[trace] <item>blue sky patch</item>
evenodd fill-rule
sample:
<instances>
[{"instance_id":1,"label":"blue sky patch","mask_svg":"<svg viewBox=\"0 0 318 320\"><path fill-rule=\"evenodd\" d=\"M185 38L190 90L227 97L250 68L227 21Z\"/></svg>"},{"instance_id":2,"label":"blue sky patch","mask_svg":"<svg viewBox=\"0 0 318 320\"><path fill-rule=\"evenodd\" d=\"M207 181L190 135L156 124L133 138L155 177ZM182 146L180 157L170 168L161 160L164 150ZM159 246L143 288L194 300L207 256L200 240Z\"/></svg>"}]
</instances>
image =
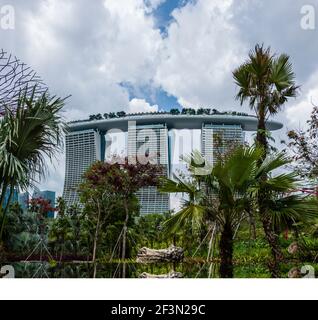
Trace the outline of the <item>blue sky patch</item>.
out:
<instances>
[{"instance_id":1,"label":"blue sky patch","mask_svg":"<svg viewBox=\"0 0 318 320\"><path fill-rule=\"evenodd\" d=\"M156 17L157 26L163 34L166 34L166 30L169 25L173 19L172 15L171 15L173 11L177 8L180 8L184 6L188 3L190 2L194 2L194 0L167 0L159 6L156 10L154 10L152 14Z\"/></svg>"},{"instance_id":2,"label":"blue sky patch","mask_svg":"<svg viewBox=\"0 0 318 320\"><path fill-rule=\"evenodd\" d=\"M177 108L181 109L181 107L177 100L177 98L171 95L169 95L163 90L159 88L156 88L152 86L145 86L136 88L128 82L124 82L119 84L128 91L130 100L134 98L146 100L149 104L154 105L158 105L159 109L168 110L172 108Z\"/></svg>"}]
</instances>

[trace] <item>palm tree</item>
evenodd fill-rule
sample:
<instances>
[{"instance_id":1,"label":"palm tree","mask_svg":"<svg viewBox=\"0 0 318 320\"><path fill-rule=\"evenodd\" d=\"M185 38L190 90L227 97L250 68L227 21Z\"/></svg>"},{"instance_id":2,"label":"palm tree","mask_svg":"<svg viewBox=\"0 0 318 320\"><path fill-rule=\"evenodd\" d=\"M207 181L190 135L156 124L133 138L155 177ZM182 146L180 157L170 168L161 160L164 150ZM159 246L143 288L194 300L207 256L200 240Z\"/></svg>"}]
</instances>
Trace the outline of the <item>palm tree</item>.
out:
<instances>
[{"instance_id":1,"label":"palm tree","mask_svg":"<svg viewBox=\"0 0 318 320\"><path fill-rule=\"evenodd\" d=\"M277 57L271 53L271 49L256 44L254 51L250 52L248 61L243 64L233 72L235 83L240 88L236 98L242 104L248 100L250 108L255 112L258 119L257 141L260 147L265 148L264 159L268 148L268 144L266 132L266 123L269 116L276 115L282 108L289 98L296 97L298 92L299 87L295 83L295 75L293 71L289 56L283 53Z\"/></svg>"},{"instance_id":2,"label":"palm tree","mask_svg":"<svg viewBox=\"0 0 318 320\"><path fill-rule=\"evenodd\" d=\"M65 126L59 112L60 112L64 105L64 99L54 97L50 98L46 92L40 97L35 97L35 87L32 95L28 97L27 92L21 94L16 110L12 111L8 107L3 117L0 121L0 176L1 180L0 185L0 219L1 223L0 236L1 240L5 224L6 216L14 188L25 190L30 186L38 179L42 178L46 174L47 160L52 160L56 153L62 149L63 145L63 134ZM10 191L7 205L3 208L5 194L8 190Z\"/></svg>"},{"instance_id":3,"label":"palm tree","mask_svg":"<svg viewBox=\"0 0 318 320\"><path fill-rule=\"evenodd\" d=\"M258 119L258 127L256 139L257 145L264 149L263 156L260 163L266 158L268 151L268 137L266 129L266 123L269 117L277 114L288 100L290 98L296 97L299 88L295 83L295 75L293 71L289 56L285 54L277 56L273 55L270 48L266 48L262 45L256 45L254 51L250 52L248 61L243 64L234 71L233 75L235 82L239 89L236 99L240 101L241 105L245 102L248 101L250 107L255 113ZM258 201L259 211L268 243L270 245L273 257L273 261L271 273L273 277L279 277L279 262L282 258L282 253L278 244L278 235L273 231L272 222L266 212L265 203L267 196L264 189L259 194ZM265 181L266 176L262 177Z\"/></svg>"},{"instance_id":4,"label":"palm tree","mask_svg":"<svg viewBox=\"0 0 318 320\"><path fill-rule=\"evenodd\" d=\"M243 146L238 148L224 160L220 160L213 168L211 174L203 177L194 174L196 169L193 165L194 161L190 162L191 179L183 181L179 178L175 181L168 179L164 179L161 188L162 192L186 193L189 199L183 202L183 208L164 225L171 233L181 229L190 221L194 228L199 228L201 223L215 223L220 233L219 247L221 260L220 267L220 277L225 278L233 278L233 242L236 230L244 219L248 220L252 208L255 208L255 204L259 191L265 188L270 196L266 203L266 211L277 224L311 218L316 215L317 204L307 200L303 197L298 195L282 196L287 192L296 188L297 178L292 172L273 176L272 172L290 161L281 154L266 159L259 168L259 160L262 156L262 149L256 148L248 148ZM261 179L264 174L270 177L266 180ZM198 157L195 153L191 158ZM202 163L197 161L194 163Z\"/></svg>"},{"instance_id":5,"label":"palm tree","mask_svg":"<svg viewBox=\"0 0 318 320\"><path fill-rule=\"evenodd\" d=\"M203 163L203 159L200 160L200 155L196 152L186 159L190 165L189 168L192 175L192 181L190 184L177 178L177 182L169 180L164 180L161 190L167 192L182 192L188 194L189 200L184 201L182 210L166 222L166 228L171 231L175 232L186 225L187 221L191 220L193 227L199 228L202 223L207 222L215 227L220 233L219 247L221 260L220 267L220 278L233 278L233 242L235 231L243 220L248 218L252 200L248 198L247 190L250 184L251 178L255 172L253 165L258 158L260 153L258 149L248 149L243 147L238 149L226 160L220 159L213 168L211 174L205 176L195 175L196 169L195 163Z\"/></svg>"}]
</instances>

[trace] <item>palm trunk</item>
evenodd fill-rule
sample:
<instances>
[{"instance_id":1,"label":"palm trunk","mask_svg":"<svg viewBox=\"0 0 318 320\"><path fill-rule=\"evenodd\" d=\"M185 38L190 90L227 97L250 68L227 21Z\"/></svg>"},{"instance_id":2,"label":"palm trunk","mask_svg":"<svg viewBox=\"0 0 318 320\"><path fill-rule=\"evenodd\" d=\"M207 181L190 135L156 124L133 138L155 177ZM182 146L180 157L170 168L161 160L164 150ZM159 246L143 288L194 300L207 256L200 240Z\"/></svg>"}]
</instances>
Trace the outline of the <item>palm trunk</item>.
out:
<instances>
[{"instance_id":1,"label":"palm trunk","mask_svg":"<svg viewBox=\"0 0 318 320\"><path fill-rule=\"evenodd\" d=\"M220 244L219 243L220 251L221 262L220 267L220 277L223 278L233 278L233 236L234 232L233 232L231 224L227 221L224 226L223 231L221 235Z\"/></svg>"},{"instance_id":2,"label":"palm trunk","mask_svg":"<svg viewBox=\"0 0 318 320\"><path fill-rule=\"evenodd\" d=\"M13 185L11 185L10 190L9 197L5 207L3 211L1 223L0 236L0 241L2 241L4 229L5 224L6 220L6 216L9 208L13 193L14 189Z\"/></svg>"},{"instance_id":3,"label":"palm trunk","mask_svg":"<svg viewBox=\"0 0 318 320\"><path fill-rule=\"evenodd\" d=\"M283 259L283 255L281 249L279 245L278 236L274 231L272 226L272 222L270 218L270 217L265 216L261 216L261 218L265 235L271 249L271 253L274 260L269 262L269 267L271 274L272 278L280 278L280 263Z\"/></svg>"},{"instance_id":4,"label":"palm trunk","mask_svg":"<svg viewBox=\"0 0 318 320\"><path fill-rule=\"evenodd\" d=\"M123 235L122 252L122 259L123 265L122 278L126 278L126 261L125 263L126 255L126 248L127 236L127 232L128 226L127 228L129 217L129 211L128 207L127 200L124 200L124 206L126 215L124 223L123 231Z\"/></svg>"},{"instance_id":5,"label":"palm trunk","mask_svg":"<svg viewBox=\"0 0 318 320\"><path fill-rule=\"evenodd\" d=\"M257 143L260 148L263 148L264 152L263 158L265 159L267 155L268 151L268 143L266 135L266 129L265 116L264 112L260 112L260 115L258 121L258 129L256 139Z\"/></svg>"},{"instance_id":6,"label":"palm trunk","mask_svg":"<svg viewBox=\"0 0 318 320\"><path fill-rule=\"evenodd\" d=\"M256 240L257 239L256 224L254 213L250 212L249 215L250 231L250 239Z\"/></svg>"},{"instance_id":7,"label":"palm trunk","mask_svg":"<svg viewBox=\"0 0 318 320\"><path fill-rule=\"evenodd\" d=\"M61 264L63 258L64 252L64 239L62 242L60 255L59 262Z\"/></svg>"},{"instance_id":8,"label":"palm trunk","mask_svg":"<svg viewBox=\"0 0 318 320\"><path fill-rule=\"evenodd\" d=\"M264 203L268 195L266 190L260 188L258 199L258 203L260 218L262 222L265 235L269 245L271 249L271 252L273 259L269 264L270 273L273 278L280 278L280 262L283 257L278 241L278 237L274 231L271 218L267 215L267 209ZM268 143L266 135L266 131L265 116L264 112L262 112L262 108L260 108L259 123L258 122L257 142L258 146L264 150L263 158L258 165L261 165L268 153ZM267 176L262 177L266 182Z\"/></svg>"},{"instance_id":9,"label":"palm trunk","mask_svg":"<svg viewBox=\"0 0 318 320\"><path fill-rule=\"evenodd\" d=\"M4 182L3 185L0 198L0 211L2 211L2 206L3 208L4 201L8 186L8 183Z\"/></svg>"}]
</instances>

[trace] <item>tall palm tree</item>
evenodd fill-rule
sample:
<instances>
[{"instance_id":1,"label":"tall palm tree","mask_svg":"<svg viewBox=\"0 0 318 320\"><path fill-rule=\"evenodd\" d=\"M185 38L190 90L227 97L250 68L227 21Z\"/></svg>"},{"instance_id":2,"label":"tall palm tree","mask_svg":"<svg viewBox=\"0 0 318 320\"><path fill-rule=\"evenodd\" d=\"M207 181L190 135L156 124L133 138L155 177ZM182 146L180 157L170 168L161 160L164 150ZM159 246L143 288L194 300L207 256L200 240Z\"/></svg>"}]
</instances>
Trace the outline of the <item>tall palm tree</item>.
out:
<instances>
[{"instance_id":1,"label":"tall palm tree","mask_svg":"<svg viewBox=\"0 0 318 320\"><path fill-rule=\"evenodd\" d=\"M52 160L56 153L62 149L63 145L63 133L66 128L60 114L61 109L63 108L65 99L53 97L51 99L46 92L40 97L35 96L35 87L32 95L28 97L27 92L22 93L19 99L16 109L13 111L7 108L3 118L0 119L0 176L1 180L0 185L0 239L1 241L6 218L6 214L11 200L12 194L15 188L26 190L30 186L36 181L45 175L47 167L47 161ZM4 198L9 189L9 199L4 207Z\"/></svg>"},{"instance_id":2,"label":"tall palm tree","mask_svg":"<svg viewBox=\"0 0 318 320\"><path fill-rule=\"evenodd\" d=\"M292 64L288 55L284 54L277 56L273 55L270 48L264 48L264 46L256 45L254 50L250 52L248 60L236 69L233 73L234 80L239 89L236 99L242 104L247 101L250 107L255 113L258 119L257 141L260 147L265 148L264 159L268 148L268 143L266 131L266 123L269 117L277 114L288 100L290 98L296 97L299 89L295 82L295 75L292 68Z\"/></svg>"},{"instance_id":3,"label":"tall palm tree","mask_svg":"<svg viewBox=\"0 0 318 320\"><path fill-rule=\"evenodd\" d=\"M229 278L233 277L233 244L235 231L243 220L248 218L251 208L255 207L255 203L259 192L266 187L269 196L266 203L267 212L277 224L311 218L316 215L317 203L307 201L304 197L296 195L282 196L286 192L295 189L297 182L297 177L292 172L273 176L272 172L290 161L282 155L266 158L260 168L258 162L262 155L262 149L256 148L248 148L243 146L238 148L223 161L219 161L213 168L211 174L203 177L194 175L196 168L190 163L191 180L183 181L179 178L175 181L165 178L160 189L164 192L184 193L188 195L189 200L184 201L182 209L167 222L165 227L172 232L180 230L190 221L194 227L199 227L201 223L208 222L216 224L220 234L219 246L221 262L220 267L220 277ZM261 179L264 174L270 177L266 180Z\"/></svg>"},{"instance_id":4,"label":"tall palm tree","mask_svg":"<svg viewBox=\"0 0 318 320\"><path fill-rule=\"evenodd\" d=\"M233 73L234 80L239 89L239 91L236 97L241 103L248 102L250 107L255 113L258 119L258 127L256 139L257 145L264 149L263 156L260 162L266 158L268 151L268 135L266 129L266 123L269 117L277 114L288 100L290 98L296 97L299 88L295 82L295 77L289 55L283 54L277 56L273 55L270 48L266 48L262 45L256 45L254 50L250 52L248 60L236 69ZM265 202L267 197L266 190L262 190L259 194L258 200L259 212L267 240L271 248L273 259L271 271L273 277L279 277L279 262L282 258L282 253L278 244L278 236L273 230L272 222L266 212ZM265 181L266 176L262 177Z\"/></svg>"}]
</instances>

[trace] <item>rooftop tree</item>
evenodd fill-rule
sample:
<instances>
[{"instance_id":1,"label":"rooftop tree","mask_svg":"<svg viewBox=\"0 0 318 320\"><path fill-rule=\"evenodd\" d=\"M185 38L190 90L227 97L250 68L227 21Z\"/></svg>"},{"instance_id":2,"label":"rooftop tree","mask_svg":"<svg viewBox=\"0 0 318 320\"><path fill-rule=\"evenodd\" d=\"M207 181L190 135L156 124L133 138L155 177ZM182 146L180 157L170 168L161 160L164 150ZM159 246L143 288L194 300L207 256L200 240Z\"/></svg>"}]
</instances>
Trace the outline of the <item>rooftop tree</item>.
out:
<instances>
[{"instance_id":1,"label":"rooftop tree","mask_svg":"<svg viewBox=\"0 0 318 320\"><path fill-rule=\"evenodd\" d=\"M120 112L117 112L117 117L121 118L126 116L126 112L122 111L118 111Z\"/></svg>"},{"instance_id":2,"label":"rooftop tree","mask_svg":"<svg viewBox=\"0 0 318 320\"><path fill-rule=\"evenodd\" d=\"M174 108L170 110L170 113L173 115L179 115L180 114L180 110L176 108Z\"/></svg>"}]
</instances>

